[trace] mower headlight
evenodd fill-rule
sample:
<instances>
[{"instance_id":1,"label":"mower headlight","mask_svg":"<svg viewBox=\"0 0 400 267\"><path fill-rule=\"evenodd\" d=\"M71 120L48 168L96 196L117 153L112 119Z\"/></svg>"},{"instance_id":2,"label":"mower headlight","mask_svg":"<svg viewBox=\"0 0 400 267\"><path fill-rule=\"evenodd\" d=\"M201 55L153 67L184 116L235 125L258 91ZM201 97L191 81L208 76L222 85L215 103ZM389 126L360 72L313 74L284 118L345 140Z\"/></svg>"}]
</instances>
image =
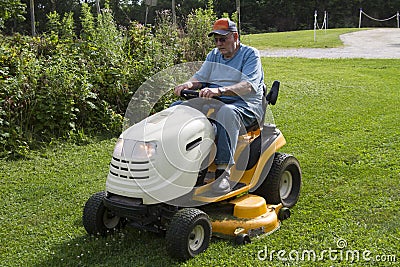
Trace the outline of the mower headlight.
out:
<instances>
[{"instance_id":1,"label":"mower headlight","mask_svg":"<svg viewBox=\"0 0 400 267\"><path fill-rule=\"evenodd\" d=\"M119 138L114 148L114 150L113 155L119 157L123 154L122 153L124 141L122 138Z\"/></svg>"},{"instance_id":2,"label":"mower headlight","mask_svg":"<svg viewBox=\"0 0 400 267\"><path fill-rule=\"evenodd\" d=\"M157 144L154 142L149 142L137 141L132 152L132 157L135 158L147 159L153 157L156 153L157 148Z\"/></svg>"}]
</instances>

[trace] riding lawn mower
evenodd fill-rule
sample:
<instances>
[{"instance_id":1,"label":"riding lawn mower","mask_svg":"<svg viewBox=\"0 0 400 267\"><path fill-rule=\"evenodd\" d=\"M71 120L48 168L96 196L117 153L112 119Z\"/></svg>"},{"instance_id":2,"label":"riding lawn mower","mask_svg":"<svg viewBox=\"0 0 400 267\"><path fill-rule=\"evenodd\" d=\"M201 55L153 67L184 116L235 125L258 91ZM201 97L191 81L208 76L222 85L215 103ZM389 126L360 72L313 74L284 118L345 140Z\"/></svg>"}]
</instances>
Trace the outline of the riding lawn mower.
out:
<instances>
[{"instance_id":1,"label":"riding lawn mower","mask_svg":"<svg viewBox=\"0 0 400 267\"><path fill-rule=\"evenodd\" d=\"M89 234L107 235L120 228L128 225L141 230L165 234L167 251L172 257L182 260L187 260L206 250L212 236L233 239L236 244L250 243L252 238L271 233L279 228L282 221L290 217L290 208L294 206L298 200L301 186L301 169L298 161L294 156L277 151L286 144L284 136L275 124L263 122L246 128L239 137L234 157L236 164L231 168L230 190L222 194L213 190L216 167L212 160L215 153L215 126L212 118L215 108L211 103L204 112L186 105L178 105L168 108L146 118L123 131L117 142L112 156L106 183L105 190L94 194L86 202L83 213L83 225ZM276 104L280 82L275 81L268 93L264 93L264 108ZM181 95L187 99L195 98L199 95L196 91L184 90Z\"/></svg>"}]
</instances>

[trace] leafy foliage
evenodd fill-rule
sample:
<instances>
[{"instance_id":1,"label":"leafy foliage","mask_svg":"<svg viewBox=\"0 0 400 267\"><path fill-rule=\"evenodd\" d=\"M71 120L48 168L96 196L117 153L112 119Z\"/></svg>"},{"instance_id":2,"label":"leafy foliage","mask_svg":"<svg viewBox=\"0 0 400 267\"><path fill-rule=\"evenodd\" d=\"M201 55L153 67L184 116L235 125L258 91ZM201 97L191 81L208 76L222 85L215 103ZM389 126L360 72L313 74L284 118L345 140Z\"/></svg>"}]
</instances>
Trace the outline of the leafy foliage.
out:
<instances>
[{"instance_id":1,"label":"leafy foliage","mask_svg":"<svg viewBox=\"0 0 400 267\"><path fill-rule=\"evenodd\" d=\"M78 142L86 141L88 135L103 133L115 135L121 131L123 116L131 97L144 81L161 70L178 63L190 60L202 60L212 45L206 35L214 17L212 10L195 10L190 17L186 32L179 31L173 23L170 12L159 12L156 27L146 27L134 21L129 28L118 27L107 4L100 14L94 16L89 5L83 3L80 17L81 25L76 25L72 13L59 14L55 11L48 14L47 31L39 37L28 37L17 34L12 37L2 38L0 42L0 63L2 67L0 71L0 156L24 156L28 150L44 142L50 142L55 138L69 138ZM156 106L154 111L165 108L175 96L171 94L164 97ZM81 30L78 36L75 30L78 26Z\"/></svg>"},{"instance_id":2,"label":"leafy foliage","mask_svg":"<svg viewBox=\"0 0 400 267\"><path fill-rule=\"evenodd\" d=\"M213 44L211 39L206 36L210 30L210 26L216 18L216 16L213 10L213 0L208 0L208 8L204 10L199 8L189 15L187 20L186 27L187 37L184 43L185 59L189 62L205 58L205 57L214 44Z\"/></svg>"},{"instance_id":3,"label":"leafy foliage","mask_svg":"<svg viewBox=\"0 0 400 267\"><path fill-rule=\"evenodd\" d=\"M334 0L326 1L304 1L261 0L257 1L240 1L240 17L242 33L253 33L313 29L314 19L314 12L318 11L318 21L321 26L325 10L328 12L328 28L358 27L359 8L361 8L372 17L384 19L394 15L399 8L399 0L391 1L378 0L374 1L359 0L355 1ZM104 8L104 2L109 2L109 6L117 24L128 28L132 21L137 21L144 23L147 8L148 13L147 23L155 24L159 13L167 10L172 11L171 0L158 0L156 6L146 7L146 1L132 0L109 0L100 2L100 7ZM35 12L36 30L40 33L46 32L47 14L55 11L62 16L66 13L72 12L75 20L79 20L82 4L87 3L92 11L96 11L96 0L87 0L83 1L73 0L56 1L52 0L34 0ZM0 4L0 24L5 22L4 32L11 34L15 32L24 33L30 33L30 12L25 10L26 6L30 6L28 0L3 0ZM207 9L209 5L209 0L175 0L175 10L177 22L180 27L184 27L188 17L195 10L200 8ZM217 17L221 17L225 13L232 15L237 11L236 1L226 0L213 0L214 11ZM367 19L363 21L363 27L397 27L396 19L385 22L378 22ZM76 28L76 33L80 32L80 22Z\"/></svg>"},{"instance_id":4,"label":"leafy foliage","mask_svg":"<svg viewBox=\"0 0 400 267\"><path fill-rule=\"evenodd\" d=\"M26 5L20 2L22 1L19 0L2 0L0 3L0 31L4 26L4 22L11 18L15 18L19 21L22 21L26 19L22 16L25 12Z\"/></svg>"}]
</instances>

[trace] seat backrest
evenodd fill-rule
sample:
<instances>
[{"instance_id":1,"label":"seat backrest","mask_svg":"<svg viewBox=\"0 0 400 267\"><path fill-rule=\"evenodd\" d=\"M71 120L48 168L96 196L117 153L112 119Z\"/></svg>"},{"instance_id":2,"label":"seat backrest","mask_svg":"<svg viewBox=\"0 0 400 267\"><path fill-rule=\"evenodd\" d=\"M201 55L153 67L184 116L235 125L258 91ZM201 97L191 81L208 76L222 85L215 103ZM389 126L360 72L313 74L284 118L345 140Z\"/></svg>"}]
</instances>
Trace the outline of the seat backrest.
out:
<instances>
[{"instance_id":1,"label":"seat backrest","mask_svg":"<svg viewBox=\"0 0 400 267\"><path fill-rule=\"evenodd\" d=\"M279 81L275 80L272 85L270 90L267 94L266 86L264 83L263 88L263 93L265 98L263 100L263 104L262 102L264 112L262 116L262 120L261 120L260 124L256 121L252 124L246 127L246 131L248 132L255 131L263 125L265 119L265 115L266 109L269 104L274 105L275 105L277 100L279 91L280 83Z\"/></svg>"},{"instance_id":2,"label":"seat backrest","mask_svg":"<svg viewBox=\"0 0 400 267\"><path fill-rule=\"evenodd\" d=\"M271 89L270 90L266 96L267 104L275 105L278 97L280 85L280 82L276 80L275 80L272 85Z\"/></svg>"}]
</instances>

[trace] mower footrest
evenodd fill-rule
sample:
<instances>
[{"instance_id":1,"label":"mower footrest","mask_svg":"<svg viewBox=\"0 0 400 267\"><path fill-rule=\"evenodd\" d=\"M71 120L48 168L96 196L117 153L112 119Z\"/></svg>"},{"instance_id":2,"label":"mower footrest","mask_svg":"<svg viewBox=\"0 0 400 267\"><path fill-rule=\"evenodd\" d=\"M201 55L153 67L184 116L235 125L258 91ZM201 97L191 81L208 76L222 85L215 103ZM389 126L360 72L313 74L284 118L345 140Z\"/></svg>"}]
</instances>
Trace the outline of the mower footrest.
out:
<instances>
[{"instance_id":1,"label":"mower footrest","mask_svg":"<svg viewBox=\"0 0 400 267\"><path fill-rule=\"evenodd\" d=\"M220 197L221 195L221 193L219 192L214 192L213 190L209 190L199 195L200 197L211 198ZM230 182L230 186L231 190L230 191L225 193L226 194L237 190L247 185L244 183L238 183L234 181L228 181Z\"/></svg>"}]
</instances>

